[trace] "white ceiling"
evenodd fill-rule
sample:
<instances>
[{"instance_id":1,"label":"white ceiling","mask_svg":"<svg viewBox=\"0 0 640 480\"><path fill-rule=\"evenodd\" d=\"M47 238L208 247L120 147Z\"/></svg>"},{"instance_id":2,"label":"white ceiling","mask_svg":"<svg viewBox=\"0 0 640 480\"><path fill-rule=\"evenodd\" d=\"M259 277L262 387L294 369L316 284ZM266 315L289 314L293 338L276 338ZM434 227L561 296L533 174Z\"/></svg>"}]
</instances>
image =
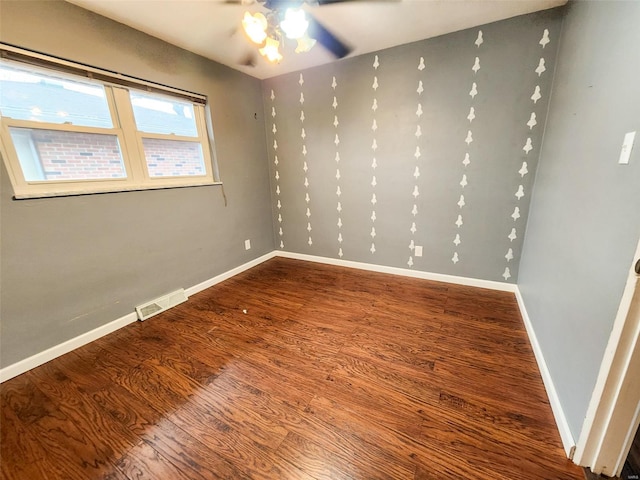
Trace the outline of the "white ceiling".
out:
<instances>
[{"instance_id":1,"label":"white ceiling","mask_svg":"<svg viewBox=\"0 0 640 480\"><path fill-rule=\"evenodd\" d=\"M279 65L271 65L263 59L242 32L240 23L245 10L258 11L260 6L227 3L223 0L66 0L72 3L110 18L180 47L261 79L335 61L331 54L318 44L309 53L294 54L295 40L284 46L284 58ZM307 8L318 21L353 49L350 57L420 40L536 11L564 5L568 0L391 0L366 1L359 0ZM254 57L255 67L240 65L250 56Z\"/></svg>"}]
</instances>

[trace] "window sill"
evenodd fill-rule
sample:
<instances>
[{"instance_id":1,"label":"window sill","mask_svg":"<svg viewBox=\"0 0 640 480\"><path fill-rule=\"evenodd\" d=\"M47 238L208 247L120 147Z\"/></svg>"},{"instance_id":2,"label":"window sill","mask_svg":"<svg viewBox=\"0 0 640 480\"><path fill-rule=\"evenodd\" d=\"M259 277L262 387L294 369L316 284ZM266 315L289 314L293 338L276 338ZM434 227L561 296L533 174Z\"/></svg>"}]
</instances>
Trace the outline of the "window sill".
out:
<instances>
[{"instance_id":1,"label":"window sill","mask_svg":"<svg viewBox=\"0 0 640 480\"><path fill-rule=\"evenodd\" d=\"M49 198L62 197L105 194L119 193L139 191L147 191L171 189L211 186L222 186L223 182L219 181L197 183L177 185L157 185L151 186L147 185L141 186L125 186L115 189L114 188L77 190L50 192L46 193L40 192L26 192L16 193L13 197L14 200L23 200L43 198Z\"/></svg>"}]
</instances>

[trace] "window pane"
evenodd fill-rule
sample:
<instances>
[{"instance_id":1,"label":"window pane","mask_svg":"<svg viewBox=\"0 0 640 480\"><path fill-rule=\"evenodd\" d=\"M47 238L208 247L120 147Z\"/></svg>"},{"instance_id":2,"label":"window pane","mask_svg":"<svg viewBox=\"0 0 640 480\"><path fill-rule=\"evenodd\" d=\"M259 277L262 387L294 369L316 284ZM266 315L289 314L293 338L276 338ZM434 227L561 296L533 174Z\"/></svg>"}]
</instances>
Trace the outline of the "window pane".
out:
<instances>
[{"instance_id":1,"label":"window pane","mask_svg":"<svg viewBox=\"0 0 640 480\"><path fill-rule=\"evenodd\" d=\"M159 139L143 138L143 143L147 165L150 177L194 176L202 176L206 174L201 143L183 141L163 140Z\"/></svg>"},{"instance_id":2,"label":"window pane","mask_svg":"<svg viewBox=\"0 0 640 480\"><path fill-rule=\"evenodd\" d=\"M161 134L170 134L193 137L197 137L198 135L193 105L191 103L167 98L162 96L131 91L130 96L138 131Z\"/></svg>"},{"instance_id":3,"label":"window pane","mask_svg":"<svg viewBox=\"0 0 640 480\"><path fill-rule=\"evenodd\" d=\"M107 128L113 128L112 121L103 85L86 82L66 80L60 77L51 76L35 71L18 68L3 62L0 66L0 113L4 116L16 119L62 124L66 123L76 125Z\"/></svg>"},{"instance_id":4,"label":"window pane","mask_svg":"<svg viewBox=\"0 0 640 480\"><path fill-rule=\"evenodd\" d=\"M125 178L126 174L118 138L114 135L93 134L50 130L31 129L10 127L10 132L26 181L45 181Z\"/></svg>"}]
</instances>

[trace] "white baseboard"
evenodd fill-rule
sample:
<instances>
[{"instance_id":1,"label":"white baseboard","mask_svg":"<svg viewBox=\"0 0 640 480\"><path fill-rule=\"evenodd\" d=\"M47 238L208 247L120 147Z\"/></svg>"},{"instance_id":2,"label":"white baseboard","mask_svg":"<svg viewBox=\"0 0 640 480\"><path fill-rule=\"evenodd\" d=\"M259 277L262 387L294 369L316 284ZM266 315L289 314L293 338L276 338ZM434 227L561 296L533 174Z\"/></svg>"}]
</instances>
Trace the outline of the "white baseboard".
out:
<instances>
[{"instance_id":1,"label":"white baseboard","mask_svg":"<svg viewBox=\"0 0 640 480\"><path fill-rule=\"evenodd\" d=\"M276 250L248 262L189 288L184 291L189 296L193 295L270 259L277 256L345 267L444 282L511 292L515 293L546 389L567 456L572 453L575 443L569 429L552 381L523 302L522 297L516 285L507 283L419 271L337 259ZM64 342L0 370L0 382L3 382L111 333L137 320L137 313L133 312L109 323Z\"/></svg>"},{"instance_id":2,"label":"white baseboard","mask_svg":"<svg viewBox=\"0 0 640 480\"><path fill-rule=\"evenodd\" d=\"M276 251L272 251L264 255L216 276L189 288L184 290L188 297L189 296L193 295L213 286L232 277L266 261L276 256Z\"/></svg>"},{"instance_id":3,"label":"white baseboard","mask_svg":"<svg viewBox=\"0 0 640 480\"><path fill-rule=\"evenodd\" d=\"M551 376L535 333L522 296L520 290L516 287L515 293L516 297L530 342L542 377L545 388L566 455L571 459L574 453L576 444L570 429L556 390Z\"/></svg>"},{"instance_id":4,"label":"white baseboard","mask_svg":"<svg viewBox=\"0 0 640 480\"><path fill-rule=\"evenodd\" d=\"M4 368L0 369L0 383L17 376L100 338L138 320L135 311L120 318L34 355ZM276 252L269 253L248 262L185 290L188 296L195 294L274 257Z\"/></svg>"},{"instance_id":5,"label":"white baseboard","mask_svg":"<svg viewBox=\"0 0 640 480\"><path fill-rule=\"evenodd\" d=\"M364 270L397 275L442 282L509 292L516 292L517 286L509 283L478 279L466 277L435 273L409 269L372 264L311 255L299 253L276 250L274 256L278 256L288 258L308 261Z\"/></svg>"},{"instance_id":6,"label":"white baseboard","mask_svg":"<svg viewBox=\"0 0 640 480\"><path fill-rule=\"evenodd\" d=\"M137 315L135 311L111 322L71 339L4 368L0 369L0 383L26 372L47 362L100 338L121 328L137 320Z\"/></svg>"},{"instance_id":7,"label":"white baseboard","mask_svg":"<svg viewBox=\"0 0 640 480\"><path fill-rule=\"evenodd\" d=\"M503 291L515 293L516 298L537 363L552 410L565 452L568 458L572 458L576 444L570 429L549 371L518 286L514 284L457 276L370 264L284 251L276 251L274 255L282 257L322 263L333 265L411 277Z\"/></svg>"}]
</instances>

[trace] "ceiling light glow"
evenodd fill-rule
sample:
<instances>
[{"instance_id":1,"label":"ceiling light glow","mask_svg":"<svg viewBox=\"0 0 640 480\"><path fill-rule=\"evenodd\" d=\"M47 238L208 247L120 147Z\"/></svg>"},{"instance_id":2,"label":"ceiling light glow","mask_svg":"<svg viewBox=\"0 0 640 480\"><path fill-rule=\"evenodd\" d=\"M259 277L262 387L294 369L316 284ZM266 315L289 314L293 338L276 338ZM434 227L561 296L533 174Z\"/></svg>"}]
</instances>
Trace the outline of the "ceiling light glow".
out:
<instances>
[{"instance_id":1,"label":"ceiling light glow","mask_svg":"<svg viewBox=\"0 0 640 480\"><path fill-rule=\"evenodd\" d=\"M280 22L280 26L287 38L294 39L298 39L303 37L308 29L309 23L306 18L305 13L302 9L298 9L288 8L285 13L285 19Z\"/></svg>"},{"instance_id":2,"label":"ceiling light glow","mask_svg":"<svg viewBox=\"0 0 640 480\"><path fill-rule=\"evenodd\" d=\"M317 41L315 39L311 38L306 34L297 40L297 45L295 49L295 53L304 53L310 51L312 47L316 44Z\"/></svg>"},{"instance_id":3,"label":"ceiling light glow","mask_svg":"<svg viewBox=\"0 0 640 480\"><path fill-rule=\"evenodd\" d=\"M278 50L280 42L270 37L266 38L266 43L264 47L259 49L260 54L264 56L266 59L272 63L278 63L284 58Z\"/></svg>"},{"instance_id":4,"label":"ceiling light glow","mask_svg":"<svg viewBox=\"0 0 640 480\"><path fill-rule=\"evenodd\" d=\"M262 44L265 40L267 36L266 31L268 25L266 17L261 13L256 13L253 15L249 12L245 12L244 17L242 21L242 25L245 31L245 32L252 41L257 44Z\"/></svg>"}]
</instances>

